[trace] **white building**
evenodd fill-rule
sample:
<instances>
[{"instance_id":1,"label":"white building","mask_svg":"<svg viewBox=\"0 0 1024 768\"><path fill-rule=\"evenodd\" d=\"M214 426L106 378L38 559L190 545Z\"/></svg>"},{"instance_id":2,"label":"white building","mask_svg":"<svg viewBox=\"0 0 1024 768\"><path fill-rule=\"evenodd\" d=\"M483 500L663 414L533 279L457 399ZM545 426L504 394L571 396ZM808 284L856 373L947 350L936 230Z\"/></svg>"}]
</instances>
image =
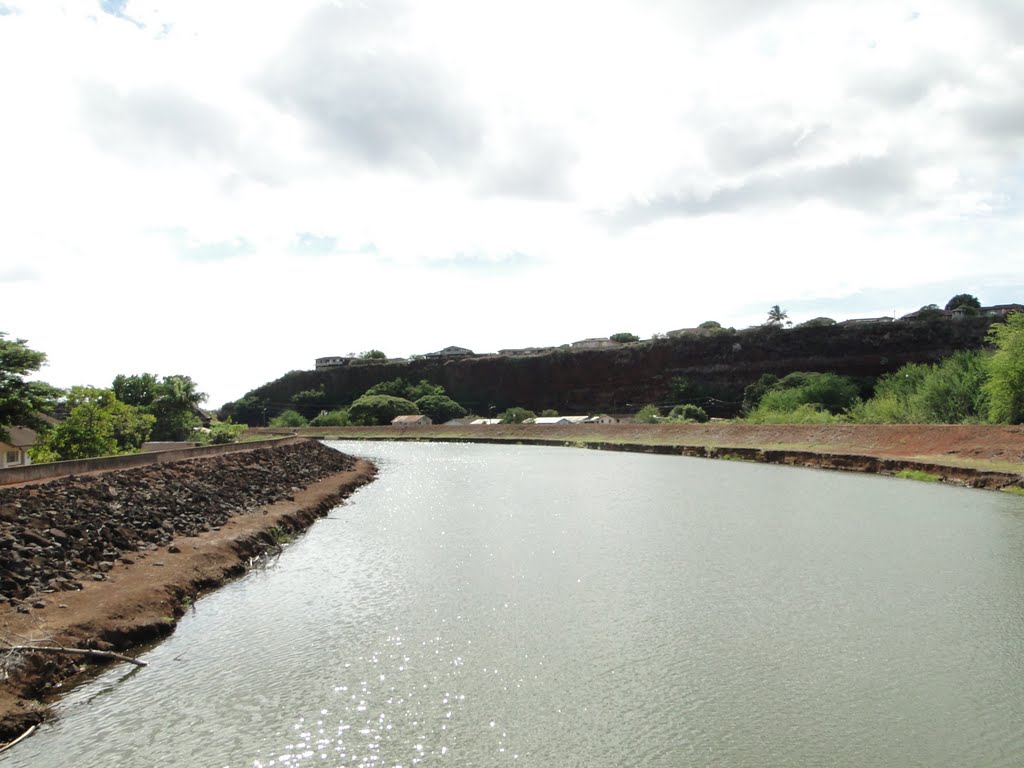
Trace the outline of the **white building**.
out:
<instances>
[{"instance_id":1,"label":"white building","mask_svg":"<svg viewBox=\"0 0 1024 768\"><path fill-rule=\"evenodd\" d=\"M431 417L424 415L401 415L394 418L391 423L392 426L401 427L427 426L433 423Z\"/></svg>"},{"instance_id":2,"label":"white building","mask_svg":"<svg viewBox=\"0 0 1024 768\"><path fill-rule=\"evenodd\" d=\"M7 442L0 441L0 469L9 467L28 466L31 462L28 450L35 445L38 439L37 433L33 430L23 427L14 426L8 428L9 438Z\"/></svg>"}]
</instances>

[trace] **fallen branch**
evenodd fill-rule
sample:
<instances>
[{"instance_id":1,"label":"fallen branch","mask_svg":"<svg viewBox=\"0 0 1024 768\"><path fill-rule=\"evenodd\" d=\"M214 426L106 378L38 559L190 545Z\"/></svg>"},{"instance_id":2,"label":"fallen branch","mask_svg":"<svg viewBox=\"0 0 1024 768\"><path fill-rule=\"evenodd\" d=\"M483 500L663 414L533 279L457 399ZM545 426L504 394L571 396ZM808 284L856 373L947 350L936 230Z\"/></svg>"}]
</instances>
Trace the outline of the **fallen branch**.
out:
<instances>
[{"instance_id":1,"label":"fallen branch","mask_svg":"<svg viewBox=\"0 0 1024 768\"><path fill-rule=\"evenodd\" d=\"M0 753L1 753L11 748L23 740L29 737L36 729L37 725L31 725L25 732L9 743L0 746Z\"/></svg>"},{"instance_id":2,"label":"fallen branch","mask_svg":"<svg viewBox=\"0 0 1024 768\"><path fill-rule=\"evenodd\" d=\"M47 646L25 645L16 645L1 650L16 652L50 652L118 660L123 661L142 667L148 666L146 662L114 652L91 649L69 648Z\"/></svg>"}]
</instances>

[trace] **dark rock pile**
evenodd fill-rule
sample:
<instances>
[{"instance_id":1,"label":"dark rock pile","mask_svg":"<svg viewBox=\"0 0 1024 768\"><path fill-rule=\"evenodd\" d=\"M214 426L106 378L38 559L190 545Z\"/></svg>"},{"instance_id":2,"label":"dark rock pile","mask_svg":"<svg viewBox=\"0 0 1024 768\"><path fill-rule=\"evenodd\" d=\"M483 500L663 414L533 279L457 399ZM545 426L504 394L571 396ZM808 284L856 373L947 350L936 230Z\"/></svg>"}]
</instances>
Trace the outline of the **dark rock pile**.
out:
<instances>
[{"instance_id":1,"label":"dark rock pile","mask_svg":"<svg viewBox=\"0 0 1024 768\"><path fill-rule=\"evenodd\" d=\"M88 476L72 476L33 486L0 489L0 605L7 601L23 610L42 599L40 593L80 588L82 579L103 580L117 559L130 562L130 553L169 545L173 537L194 535L222 526L231 515L290 498L295 491L337 472L352 469L355 459L313 441Z\"/></svg>"}]
</instances>

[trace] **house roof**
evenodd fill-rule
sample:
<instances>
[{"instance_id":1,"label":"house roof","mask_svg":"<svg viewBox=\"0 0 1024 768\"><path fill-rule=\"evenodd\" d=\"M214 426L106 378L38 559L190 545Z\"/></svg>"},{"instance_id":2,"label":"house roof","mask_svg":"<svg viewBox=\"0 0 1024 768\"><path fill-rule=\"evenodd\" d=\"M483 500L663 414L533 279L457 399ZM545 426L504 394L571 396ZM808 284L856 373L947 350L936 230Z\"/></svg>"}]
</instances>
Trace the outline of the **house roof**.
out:
<instances>
[{"instance_id":1,"label":"house roof","mask_svg":"<svg viewBox=\"0 0 1024 768\"><path fill-rule=\"evenodd\" d=\"M429 422L430 420L428 416L422 415L401 415L394 418L391 423L393 424L408 423L420 423L425 420Z\"/></svg>"},{"instance_id":2,"label":"house roof","mask_svg":"<svg viewBox=\"0 0 1024 768\"><path fill-rule=\"evenodd\" d=\"M25 448L33 446L37 443L38 437L37 433L33 430L26 427L16 426L6 428L10 435L10 439L5 443L17 448Z\"/></svg>"}]
</instances>

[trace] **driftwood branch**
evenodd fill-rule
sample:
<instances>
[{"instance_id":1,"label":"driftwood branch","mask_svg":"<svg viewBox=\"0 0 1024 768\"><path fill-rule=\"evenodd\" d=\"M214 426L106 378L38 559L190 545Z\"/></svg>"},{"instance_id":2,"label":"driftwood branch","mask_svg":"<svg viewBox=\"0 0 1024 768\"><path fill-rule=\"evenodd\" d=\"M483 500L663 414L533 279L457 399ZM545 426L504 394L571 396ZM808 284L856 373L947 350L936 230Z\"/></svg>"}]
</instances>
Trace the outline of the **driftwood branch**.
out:
<instances>
[{"instance_id":1,"label":"driftwood branch","mask_svg":"<svg viewBox=\"0 0 1024 768\"><path fill-rule=\"evenodd\" d=\"M110 659L124 661L142 667L148 666L146 662L114 652L91 649L68 648L49 646L25 645L15 645L1 650L13 652L47 652Z\"/></svg>"},{"instance_id":2,"label":"driftwood branch","mask_svg":"<svg viewBox=\"0 0 1024 768\"><path fill-rule=\"evenodd\" d=\"M0 753L1 753L11 748L23 740L31 736L36 729L37 725L31 725L25 732L9 743L0 746Z\"/></svg>"}]
</instances>

